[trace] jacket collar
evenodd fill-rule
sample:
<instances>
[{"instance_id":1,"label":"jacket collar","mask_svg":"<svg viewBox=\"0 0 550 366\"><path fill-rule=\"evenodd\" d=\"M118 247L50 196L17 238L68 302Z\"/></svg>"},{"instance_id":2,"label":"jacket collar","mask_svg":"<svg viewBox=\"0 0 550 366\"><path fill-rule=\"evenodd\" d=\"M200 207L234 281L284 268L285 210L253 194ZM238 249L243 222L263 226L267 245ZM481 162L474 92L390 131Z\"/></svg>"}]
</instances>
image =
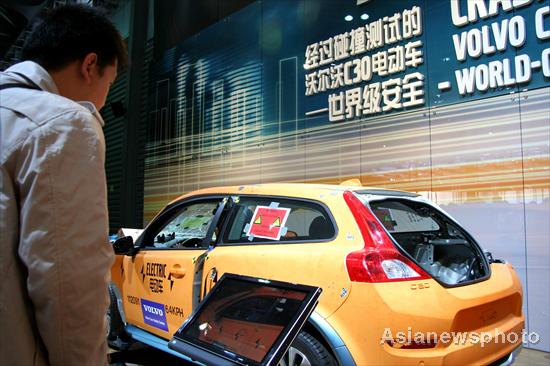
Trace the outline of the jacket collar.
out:
<instances>
[{"instance_id":1,"label":"jacket collar","mask_svg":"<svg viewBox=\"0 0 550 366\"><path fill-rule=\"evenodd\" d=\"M8 73L15 73L17 78L25 77L31 80L35 84L43 90L52 93L60 95L58 89L54 81L50 75L43 67L36 63L31 61L23 61L25 62L18 63L12 66L5 71Z\"/></svg>"},{"instance_id":2,"label":"jacket collar","mask_svg":"<svg viewBox=\"0 0 550 366\"><path fill-rule=\"evenodd\" d=\"M59 95L59 91L52 77L42 66L35 62L31 61L23 61L12 66L4 71L7 73L15 74L14 76L18 78L29 79L22 82L28 83L28 80L35 84L43 90L51 93ZM105 125L104 121L94 105L94 104L88 101L74 101L85 108L98 120L102 127Z\"/></svg>"}]
</instances>

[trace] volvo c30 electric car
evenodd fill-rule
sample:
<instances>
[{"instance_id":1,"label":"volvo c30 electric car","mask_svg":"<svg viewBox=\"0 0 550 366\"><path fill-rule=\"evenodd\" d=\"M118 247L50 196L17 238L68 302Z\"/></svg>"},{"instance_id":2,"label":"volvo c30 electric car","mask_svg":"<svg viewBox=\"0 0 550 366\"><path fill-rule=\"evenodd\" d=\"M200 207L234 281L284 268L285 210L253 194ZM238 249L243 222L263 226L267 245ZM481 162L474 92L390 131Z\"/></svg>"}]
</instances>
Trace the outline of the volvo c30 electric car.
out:
<instances>
[{"instance_id":1,"label":"volvo c30 electric car","mask_svg":"<svg viewBox=\"0 0 550 366\"><path fill-rule=\"evenodd\" d=\"M141 341L168 352L167 342L225 272L321 287L323 291L317 307L279 365L425 365L510 364L520 347L524 321L521 284L512 266L504 261L494 260L458 222L434 204L416 194L390 190L366 188L349 181L347 185L267 184L203 189L185 195L168 204L149 224L128 251L120 250L112 269L111 343L115 344L125 337ZM235 306L233 319L240 311ZM243 307L254 307L248 301Z\"/></svg>"}]
</instances>

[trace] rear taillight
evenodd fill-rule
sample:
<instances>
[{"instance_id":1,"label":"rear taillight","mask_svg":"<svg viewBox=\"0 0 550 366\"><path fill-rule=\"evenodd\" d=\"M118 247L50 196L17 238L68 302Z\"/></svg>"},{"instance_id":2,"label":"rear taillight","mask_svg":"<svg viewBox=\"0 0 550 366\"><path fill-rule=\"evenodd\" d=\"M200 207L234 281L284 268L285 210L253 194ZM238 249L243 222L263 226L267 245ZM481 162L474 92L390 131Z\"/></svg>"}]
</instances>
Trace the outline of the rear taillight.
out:
<instances>
[{"instance_id":1,"label":"rear taillight","mask_svg":"<svg viewBox=\"0 0 550 366\"><path fill-rule=\"evenodd\" d=\"M343 196L354 217L361 232L364 242L364 247L360 250L349 253L346 258L346 266L351 281L362 282L386 282L427 279L431 277L427 273L406 257L399 252L381 225L376 218L352 191L345 191Z\"/></svg>"}]
</instances>

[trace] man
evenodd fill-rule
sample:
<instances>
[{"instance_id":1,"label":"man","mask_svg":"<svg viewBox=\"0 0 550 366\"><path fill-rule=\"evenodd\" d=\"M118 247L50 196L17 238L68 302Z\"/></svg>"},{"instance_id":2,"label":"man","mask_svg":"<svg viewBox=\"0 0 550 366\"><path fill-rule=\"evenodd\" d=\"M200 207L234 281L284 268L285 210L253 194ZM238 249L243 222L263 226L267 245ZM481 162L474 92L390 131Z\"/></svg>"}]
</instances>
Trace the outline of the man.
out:
<instances>
[{"instance_id":1,"label":"man","mask_svg":"<svg viewBox=\"0 0 550 366\"><path fill-rule=\"evenodd\" d=\"M0 73L0 271L0 365L98 365L107 363L106 330L105 316L108 303L109 270L113 260L113 251L108 242L108 221L104 164L105 146L102 130L103 121L98 112L104 105L109 88L115 79L118 66L126 62L126 51L119 33L104 14L92 7L72 5L53 9L33 30L23 52L24 61Z\"/></svg>"}]
</instances>

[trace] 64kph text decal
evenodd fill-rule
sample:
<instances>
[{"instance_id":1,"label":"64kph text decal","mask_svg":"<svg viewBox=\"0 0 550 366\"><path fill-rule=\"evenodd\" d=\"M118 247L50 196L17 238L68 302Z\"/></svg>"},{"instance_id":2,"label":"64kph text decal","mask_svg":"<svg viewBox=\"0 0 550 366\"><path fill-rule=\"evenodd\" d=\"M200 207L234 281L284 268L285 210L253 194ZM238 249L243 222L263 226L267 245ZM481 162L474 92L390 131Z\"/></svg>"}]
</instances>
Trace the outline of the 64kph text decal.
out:
<instances>
[{"instance_id":1,"label":"64kph text decal","mask_svg":"<svg viewBox=\"0 0 550 366\"><path fill-rule=\"evenodd\" d=\"M163 293L165 288L164 278L170 283L170 290L172 290L174 282L171 274L166 275L166 264L161 263L157 263L151 262L143 265L141 269L142 281L145 285L145 279L148 278L148 285L152 293Z\"/></svg>"}]
</instances>

